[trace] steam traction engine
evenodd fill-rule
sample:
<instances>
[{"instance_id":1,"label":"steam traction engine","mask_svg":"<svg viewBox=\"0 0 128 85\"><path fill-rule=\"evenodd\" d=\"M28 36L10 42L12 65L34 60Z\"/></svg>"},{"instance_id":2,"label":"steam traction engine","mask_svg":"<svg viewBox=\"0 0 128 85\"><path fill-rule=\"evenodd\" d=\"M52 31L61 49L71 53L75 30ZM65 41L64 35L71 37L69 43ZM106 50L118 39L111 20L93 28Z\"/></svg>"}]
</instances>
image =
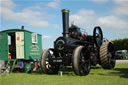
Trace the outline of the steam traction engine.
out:
<instances>
[{"instance_id":1,"label":"steam traction engine","mask_svg":"<svg viewBox=\"0 0 128 85\"><path fill-rule=\"evenodd\" d=\"M65 9L62 10L63 28L63 36L60 37L56 39L56 40L54 43L54 48L50 48L46 50L42 56L41 63L42 68L44 72L45 73L49 74L53 73L57 73L59 69L60 65L68 66L72 65L74 71L76 75L81 75L79 76L87 75L90 71L90 66L93 65L99 64L105 69L110 69L114 68L115 64L115 58L114 53L115 53L113 44L111 42L107 41L108 42L103 42L103 34L101 28L98 26L95 27L93 31L93 35L87 35L87 33L83 33L79 30L81 29L75 25L71 25L73 26L69 27L69 10Z\"/></svg>"}]
</instances>

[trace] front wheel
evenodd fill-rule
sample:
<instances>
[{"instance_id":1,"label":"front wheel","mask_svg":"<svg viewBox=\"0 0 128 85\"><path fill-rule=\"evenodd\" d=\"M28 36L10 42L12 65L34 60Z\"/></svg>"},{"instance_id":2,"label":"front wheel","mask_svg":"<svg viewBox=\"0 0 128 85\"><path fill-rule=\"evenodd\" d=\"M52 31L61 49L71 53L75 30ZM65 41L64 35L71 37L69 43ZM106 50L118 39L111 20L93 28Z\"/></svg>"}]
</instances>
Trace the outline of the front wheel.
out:
<instances>
[{"instance_id":1,"label":"front wheel","mask_svg":"<svg viewBox=\"0 0 128 85\"><path fill-rule=\"evenodd\" d=\"M57 52L53 49L48 49L46 50L45 50L41 58L41 67L44 73L49 74L57 74L59 69L59 65L54 65L50 64L49 60L50 62L50 59L57 57L58 57Z\"/></svg>"},{"instance_id":2,"label":"front wheel","mask_svg":"<svg viewBox=\"0 0 128 85\"><path fill-rule=\"evenodd\" d=\"M83 75L88 75L90 71L90 59L88 54L87 49L86 50L84 46L79 46L74 50L72 58L72 64L74 71L76 75L85 76Z\"/></svg>"}]
</instances>

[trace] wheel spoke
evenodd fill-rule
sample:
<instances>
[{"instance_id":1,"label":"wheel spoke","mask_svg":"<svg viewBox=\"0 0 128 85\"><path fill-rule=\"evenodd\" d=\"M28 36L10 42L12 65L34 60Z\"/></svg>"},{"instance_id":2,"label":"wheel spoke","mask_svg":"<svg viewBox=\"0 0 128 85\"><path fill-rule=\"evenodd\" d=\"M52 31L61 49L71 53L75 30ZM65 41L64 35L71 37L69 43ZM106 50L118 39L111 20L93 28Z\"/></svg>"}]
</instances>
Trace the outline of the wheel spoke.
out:
<instances>
[{"instance_id":1,"label":"wheel spoke","mask_svg":"<svg viewBox=\"0 0 128 85\"><path fill-rule=\"evenodd\" d=\"M81 51L80 56L81 60L80 65L80 70L81 74L82 74L86 73L89 69L88 67L89 63L89 60L85 58L87 57L85 57L86 55L85 56L83 51Z\"/></svg>"}]
</instances>

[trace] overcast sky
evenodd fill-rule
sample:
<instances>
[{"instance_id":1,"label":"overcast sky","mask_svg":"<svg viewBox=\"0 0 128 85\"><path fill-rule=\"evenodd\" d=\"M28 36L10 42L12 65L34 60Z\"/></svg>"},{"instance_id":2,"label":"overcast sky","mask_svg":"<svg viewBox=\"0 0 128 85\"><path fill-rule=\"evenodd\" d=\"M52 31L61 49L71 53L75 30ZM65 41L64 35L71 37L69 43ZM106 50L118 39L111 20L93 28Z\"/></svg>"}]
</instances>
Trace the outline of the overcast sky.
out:
<instances>
[{"instance_id":1,"label":"overcast sky","mask_svg":"<svg viewBox=\"0 0 128 85\"><path fill-rule=\"evenodd\" d=\"M128 37L128 0L0 0L0 30L11 29L17 28L20 29L22 25L24 25L26 30L27 30L38 33L43 35L42 44L43 42L43 49L53 47L53 42L57 37L62 35L62 22L61 9L69 9L70 11L70 23L74 21L75 25L77 25L81 28L85 29L88 33L88 34L92 35L93 29L96 26L101 26L101 27L103 31L104 37L110 40L121 38L125 38Z\"/></svg>"}]
</instances>

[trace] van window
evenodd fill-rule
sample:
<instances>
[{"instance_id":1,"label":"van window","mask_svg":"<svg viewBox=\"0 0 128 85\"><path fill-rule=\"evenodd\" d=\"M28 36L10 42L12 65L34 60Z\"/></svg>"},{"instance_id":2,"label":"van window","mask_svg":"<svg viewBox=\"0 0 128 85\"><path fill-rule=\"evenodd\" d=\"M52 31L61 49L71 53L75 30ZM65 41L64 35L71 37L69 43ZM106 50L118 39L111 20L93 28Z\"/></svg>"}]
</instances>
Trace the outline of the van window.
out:
<instances>
[{"instance_id":1,"label":"van window","mask_svg":"<svg viewBox=\"0 0 128 85\"><path fill-rule=\"evenodd\" d=\"M11 45L11 36L8 36L8 45Z\"/></svg>"},{"instance_id":2,"label":"van window","mask_svg":"<svg viewBox=\"0 0 128 85\"><path fill-rule=\"evenodd\" d=\"M37 37L37 33L32 33L32 43L37 43L38 42Z\"/></svg>"}]
</instances>

